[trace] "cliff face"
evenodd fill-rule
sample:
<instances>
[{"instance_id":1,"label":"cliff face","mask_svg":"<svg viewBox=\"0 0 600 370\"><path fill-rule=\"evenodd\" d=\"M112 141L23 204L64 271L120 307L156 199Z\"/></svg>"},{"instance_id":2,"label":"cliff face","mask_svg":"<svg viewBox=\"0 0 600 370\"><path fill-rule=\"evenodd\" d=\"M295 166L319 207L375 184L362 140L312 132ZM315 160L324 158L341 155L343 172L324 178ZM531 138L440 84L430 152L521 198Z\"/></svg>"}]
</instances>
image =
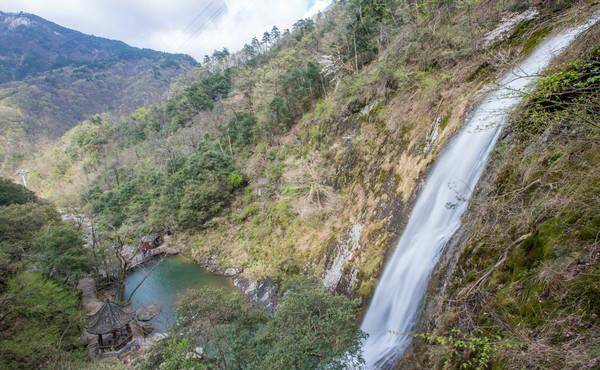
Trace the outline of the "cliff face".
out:
<instances>
[{"instance_id":1,"label":"cliff face","mask_svg":"<svg viewBox=\"0 0 600 370\"><path fill-rule=\"evenodd\" d=\"M600 33L597 26L588 32L561 57L542 80L537 90L515 114L501 139L464 220L464 224L447 251L432 280L419 332L427 334L418 337L402 364L402 368L473 366L481 361L497 368L596 368L599 364L595 351L598 332L598 213L600 206L596 198L598 179L598 128L595 118L600 97L597 83Z\"/></svg>"},{"instance_id":2,"label":"cliff face","mask_svg":"<svg viewBox=\"0 0 600 370\"><path fill-rule=\"evenodd\" d=\"M386 254L398 240L415 196L428 168L448 140L462 124L469 113L470 107L480 99L488 84L509 67L508 59L514 62L530 52L536 44L556 25L575 20L573 11L558 16L531 8L514 13L502 13L503 17L472 44L473 48L457 57L440 69L434 68L425 72L406 72L410 77L418 76L418 80L398 80L381 72L386 69L384 62L371 66L362 77L359 90L363 95L350 99L349 109L343 115L323 124L331 137L340 138L332 143L336 182L351 201L344 207L345 225L333 240L324 260L324 276L330 278L339 268L339 259L345 259L344 272L336 284L328 283L343 292L368 297L377 280L378 273L384 264ZM419 63L426 63L429 57L441 64L443 59L436 55L422 56L411 48L413 60L403 62L403 68L418 69ZM356 225L362 225L358 244L347 243ZM444 31L454 36L463 25L454 24L453 28ZM382 60L387 61L390 56L406 55L396 49L397 54L385 55ZM443 47L434 49L442 55L446 52ZM369 75L378 77L369 84ZM406 45L408 40L402 40L402 45Z\"/></svg>"}]
</instances>

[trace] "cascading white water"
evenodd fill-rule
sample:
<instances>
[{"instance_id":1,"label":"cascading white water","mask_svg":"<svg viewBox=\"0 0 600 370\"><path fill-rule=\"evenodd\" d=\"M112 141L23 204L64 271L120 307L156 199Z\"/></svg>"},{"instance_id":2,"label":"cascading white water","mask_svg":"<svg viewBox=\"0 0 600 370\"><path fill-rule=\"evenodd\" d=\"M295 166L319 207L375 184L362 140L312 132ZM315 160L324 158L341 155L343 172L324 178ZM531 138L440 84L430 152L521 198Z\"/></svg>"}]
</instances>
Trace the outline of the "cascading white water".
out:
<instances>
[{"instance_id":1,"label":"cascading white water","mask_svg":"<svg viewBox=\"0 0 600 370\"><path fill-rule=\"evenodd\" d=\"M538 74L548 66L553 57L563 51L576 37L600 20L600 14L596 14L591 20L584 24L547 38L536 48L532 54L500 80L500 87L488 94L472 113L464 126L450 142L435 163L415 204L406 227L380 279L361 327L369 336L363 343L363 352L367 368L383 368L396 361L410 342L415 323L430 276L444 247L460 226L461 217L466 209L468 202L500 133L511 112L520 101L523 93L530 92Z\"/></svg>"}]
</instances>

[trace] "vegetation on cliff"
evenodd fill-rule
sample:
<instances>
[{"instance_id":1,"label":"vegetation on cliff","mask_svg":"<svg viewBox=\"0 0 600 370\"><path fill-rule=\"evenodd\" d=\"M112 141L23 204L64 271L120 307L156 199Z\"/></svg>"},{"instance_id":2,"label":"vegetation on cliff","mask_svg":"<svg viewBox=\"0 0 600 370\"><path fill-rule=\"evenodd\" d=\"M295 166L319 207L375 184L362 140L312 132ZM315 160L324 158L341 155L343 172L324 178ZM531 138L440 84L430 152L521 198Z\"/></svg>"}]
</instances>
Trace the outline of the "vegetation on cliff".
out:
<instances>
[{"instance_id":1,"label":"vegetation on cliff","mask_svg":"<svg viewBox=\"0 0 600 370\"><path fill-rule=\"evenodd\" d=\"M144 367L150 369L169 365L173 368L282 369L311 369L322 368L341 369L350 364L359 365L361 361L360 342L364 335L358 327L355 315L358 302L326 291L317 283L311 282L302 277L287 280L283 286L283 294L274 317L268 317L264 312L249 305L239 293L226 293L220 290L204 289L189 292L179 304L178 319L173 338L163 342L145 362ZM198 355L196 359L181 355L187 352Z\"/></svg>"},{"instance_id":2,"label":"vegetation on cliff","mask_svg":"<svg viewBox=\"0 0 600 370\"><path fill-rule=\"evenodd\" d=\"M7 369L26 368L53 368L83 360L83 348L80 339L82 328L82 315L79 309L79 298L71 284L80 274L89 270L90 258L82 247L83 242L79 231L61 221L54 207L47 203L39 200L25 188L0 177L0 358L0 367Z\"/></svg>"},{"instance_id":3,"label":"vegetation on cliff","mask_svg":"<svg viewBox=\"0 0 600 370\"><path fill-rule=\"evenodd\" d=\"M163 105L143 107L121 121L100 115L80 125L65 136L61 146L40 156L37 161L51 166L31 166L30 183L44 194L67 205L85 204L98 222L116 227L133 239L165 224L185 232L179 236L197 261L216 260L222 268L234 267L250 277L279 279L302 272L320 276L328 269L337 250L354 224L362 225L358 252L343 266L348 282L335 282L339 289L369 297L387 250L397 236L403 216L420 176L461 122L476 91L508 67L507 60L518 58L540 39L540 31L572 19L577 9L589 11L585 4L554 4L504 39L488 47L472 42L474 34L483 37L506 11L522 11L532 5L521 2L439 2L431 3L355 1L335 3L330 10L314 19L298 21L290 32L274 33L265 43L253 42L236 54L219 50L205 60L194 79ZM59 198L52 189L61 189Z\"/></svg>"},{"instance_id":4,"label":"vegetation on cliff","mask_svg":"<svg viewBox=\"0 0 600 370\"><path fill-rule=\"evenodd\" d=\"M598 80L600 63L599 32L597 27L573 46L540 82L537 89L515 115L496 151L486 177L467 215L465 231L459 241L459 259L443 296L440 311L424 328L433 332L423 337L434 347L418 342L413 354L419 363L451 368L473 363L484 349L480 344L484 338L488 346L484 366L467 366L471 368L483 368L490 365L496 368L521 367L551 369L573 368L590 369L598 366L598 324L600 288L598 284L599 261L598 238L600 205L598 199L599 127L600 85Z\"/></svg>"}]
</instances>

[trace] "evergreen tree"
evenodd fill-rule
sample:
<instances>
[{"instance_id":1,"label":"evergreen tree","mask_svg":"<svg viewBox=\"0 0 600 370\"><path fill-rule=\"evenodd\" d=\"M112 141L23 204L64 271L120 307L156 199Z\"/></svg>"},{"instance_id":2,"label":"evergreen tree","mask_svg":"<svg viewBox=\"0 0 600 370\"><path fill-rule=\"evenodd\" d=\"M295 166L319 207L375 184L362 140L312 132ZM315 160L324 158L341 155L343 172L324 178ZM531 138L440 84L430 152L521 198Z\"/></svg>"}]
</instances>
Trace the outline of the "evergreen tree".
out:
<instances>
[{"instance_id":1,"label":"evergreen tree","mask_svg":"<svg viewBox=\"0 0 600 370\"><path fill-rule=\"evenodd\" d=\"M271 38L273 42L275 42L279 39L280 35L280 32L277 26L274 25L271 30Z\"/></svg>"},{"instance_id":2,"label":"evergreen tree","mask_svg":"<svg viewBox=\"0 0 600 370\"><path fill-rule=\"evenodd\" d=\"M262 42L265 46L265 50L270 46L271 40L271 36L269 32L265 32L263 33Z\"/></svg>"}]
</instances>

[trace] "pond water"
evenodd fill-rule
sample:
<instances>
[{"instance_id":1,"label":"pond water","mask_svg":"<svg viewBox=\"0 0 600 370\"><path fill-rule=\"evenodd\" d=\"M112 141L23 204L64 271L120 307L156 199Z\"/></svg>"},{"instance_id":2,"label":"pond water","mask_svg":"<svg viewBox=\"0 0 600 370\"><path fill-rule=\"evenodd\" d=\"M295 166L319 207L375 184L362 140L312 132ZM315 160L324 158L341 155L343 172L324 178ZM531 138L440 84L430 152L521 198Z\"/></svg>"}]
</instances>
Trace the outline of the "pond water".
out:
<instances>
[{"instance_id":1,"label":"pond water","mask_svg":"<svg viewBox=\"0 0 600 370\"><path fill-rule=\"evenodd\" d=\"M235 287L228 278L207 271L191 260L180 256L172 256L161 260L156 260L148 263L143 268L137 269L128 275L126 281L125 298L129 295L151 270L152 272L134 294L132 300L132 306L137 309L155 304L160 307L160 313L150 321L157 332L165 332L176 322L175 309L179 296L187 290L193 288L210 287L221 288L234 291Z\"/></svg>"}]
</instances>

